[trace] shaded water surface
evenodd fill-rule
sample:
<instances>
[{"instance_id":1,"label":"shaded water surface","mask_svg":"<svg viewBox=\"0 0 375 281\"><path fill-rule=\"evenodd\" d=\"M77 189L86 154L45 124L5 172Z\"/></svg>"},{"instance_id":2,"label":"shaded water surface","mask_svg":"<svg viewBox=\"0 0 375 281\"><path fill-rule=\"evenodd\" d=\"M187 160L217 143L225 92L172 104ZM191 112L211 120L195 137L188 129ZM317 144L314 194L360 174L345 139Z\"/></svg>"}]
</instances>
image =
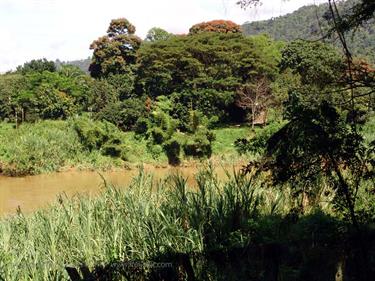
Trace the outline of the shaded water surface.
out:
<instances>
[{"instance_id":1,"label":"shaded water surface","mask_svg":"<svg viewBox=\"0 0 375 281\"><path fill-rule=\"evenodd\" d=\"M15 178L11 177L0 176L0 216L4 216L10 214L15 214L18 207L25 213L29 213L38 209L45 207L54 202L60 194L65 194L69 197L79 194L97 195L100 191L103 184L103 180L98 172L82 171L71 171L57 173ZM160 179L174 173L179 172L187 178L190 185L194 183L194 176L198 170L196 167L172 168L151 168L145 168L145 171L153 174L156 179ZM130 171L104 172L101 173L109 185L112 184L121 187L126 187L131 182L132 178L138 174L138 170L128 170ZM226 176L224 168L217 168L215 171L221 179ZM233 171L233 167L226 167L229 171Z\"/></svg>"}]
</instances>

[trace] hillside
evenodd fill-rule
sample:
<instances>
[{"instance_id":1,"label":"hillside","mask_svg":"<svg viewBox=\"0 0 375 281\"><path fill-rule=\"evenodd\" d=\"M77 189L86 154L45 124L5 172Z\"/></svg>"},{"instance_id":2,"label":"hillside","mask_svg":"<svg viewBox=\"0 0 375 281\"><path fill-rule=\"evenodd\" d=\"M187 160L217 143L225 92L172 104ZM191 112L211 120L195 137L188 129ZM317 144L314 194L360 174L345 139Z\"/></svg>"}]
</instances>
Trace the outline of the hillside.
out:
<instances>
[{"instance_id":1,"label":"hillside","mask_svg":"<svg viewBox=\"0 0 375 281\"><path fill-rule=\"evenodd\" d=\"M284 40L288 41L296 39L305 39L312 40L321 38L323 33L329 27L323 17L328 9L328 4L322 4L318 6L314 5L305 6L292 13L268 20L253 22L248 22L242 25L243 30L246 35L253 35L263 33L269 34L273 38L279 40ZM349 34L348 39L350 47L354 55L365 58L375 64L375 20L372 20L363 27L359 29L354 34ZM343 10L355 0L350 0L340 4L339 8ZM332 42L336 44L338 42Z\"/></svg>"},{"instance_id":2,"label":"hillside","mask_svg":"<svg viewBox=\"0 0 375 281\"><path fill-rule=\"evenodd\" d=\"M85 59L70 61L62 62L58 60L55 61L56 66L58 67L61 65L73 65L78 67L83 71L88 74L89 72L88 70L91 62L91 58L90 57L86 59Z\"/></svg>"}]
</instances>

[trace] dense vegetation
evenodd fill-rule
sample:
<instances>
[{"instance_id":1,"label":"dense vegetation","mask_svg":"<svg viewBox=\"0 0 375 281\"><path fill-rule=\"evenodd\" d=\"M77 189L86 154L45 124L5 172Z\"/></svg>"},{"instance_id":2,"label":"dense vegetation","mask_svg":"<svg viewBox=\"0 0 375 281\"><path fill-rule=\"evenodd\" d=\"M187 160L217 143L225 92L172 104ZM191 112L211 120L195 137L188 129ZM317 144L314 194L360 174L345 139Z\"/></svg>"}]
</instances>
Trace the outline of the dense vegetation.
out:
<instances>
[{"instance_id":1,"label":"dense vegetation","mask_svg":"<svg viewBox=\"0 0 375 281\"><path fill-rule=\"evenodd\" d=\"M245 35L267 34L277 40L281 40L290 41L298 39L313 40L318 40L324 37L329 27L325 18L329 15L328 8L328 4L322 4L317 6L313 5L303 7L292 13L268 20L246 23L241 26ZM366 59L373 64L375 64L375 22L373 19L361 26L354 32L350 32L348 36L348 44L355 55ZM337 5L342 12L349 10L351 6L360 1L354 0L343 1ZM338 40L333 40L335 45L339 46ZM326 38L324 41L333 42Z\"/></svg>"},{"instance_id":2,"label":"dense vegetation","mask_svg":"<svg viewBox=\"0 0 375 281\"><path fill-rule=\"evenodd\" d=\"M210 168L198 173L195 187L187 188L187 180L177 175L158 183L141 173L126 190L107 188L99 198L59 199L59 203L48 209L25 217L20 210L16 216L0 222L0 276L9 280L61 280L69 278L63 266L79 267L84 279L125 280L350 280L370 281L375 274L374 246L375 194L375 98L375 70L370 62L351 53L346 37L349 29L371 23L375 8L373 1L362 0L357 4L337 9L336 1L329 1L329 10L325 14L327 38L338 37L341 49L321 41L293 40L289 42L276 41L266 35L245 37L234 22L220 20L195 24L188 35L174 35L154 27L143 42L137 35L135 26L124 18L112 20L106 34L90 44L93 54L88 76L76 67L65 65L57 66L46 60L33 60L0 77L0 166L4 174L21 175L57 170L67 166L127 166L129 162L144 162L146 158L168 161L170 165L179 165L186 159L207 159L213 156L232 160L242 154L249 164L221 183ZM148 266L152 262L172 262L171 267L162 269ZM242 0L240 5L257 4L260 0ZM69 268L70 277L79 280L77 270Z\"/></svg>"},{"instance_id":3,"label":"dense vegetation","mask_svg":"<svg viewBox=\"0 0 375 281\"><path fill-rule=\"evenodd\" d=\"M359 244L354 242L357 236L350 226L327 202L333 196L325 191L315 197L314 203L303 203L306 215L300 217L296 211L302 203L302 197L291 197L291 189L273 190L262 187L250 177L237 175L229 177L225 182L218 181L212 169L202 171L196 176L196 188L189 187L183 177L176 175L158 184L153 183L152 176L141 173L128 188L119 190L108 186L101 197L96 199L82 198L72 200L62 197L49 211L40 211L28 217L20 213L15 217L3 220L0 225L0 276L6 280L69 280L65 266L71 266L89 277L88 271L99 280L250 280L297 280L334 280L334 276L342 274L349 280L356 280L357 270L363 269L356 263L359 253ZM365 225L363 229L369 256L373 257L375 249L373 230ZM373 195L362 199L358 211L373 207ZM374 258L367 263L366 274L374 274ZM152 263L172 263L171 267L160 268L150 265ZM353 241L349 247L348 241Z\"/></svg>"},{"instance_id":4,"label":"dense vegetation","mask_svg":"<svg viewBox=\"0 0 375 281\"><path fill-rule=\"evenodd\" d=\"M135 35L135 27L125 19L118 19L111 22L106 35L92 42L93 56L88 75L77 67L61 63L57 65L44 59L30 61L10 72L0 76L0 117L10 128L13 124L23 143L15 146L11 140L14 135L13 130L5 130L3 148L0 158L2 172L11 175L22 175L58 170L66 166L87 165L87 160L77 161L75 155L79 155L78 159L87 159L78 152L86 149L88 155L100 155L114 160L113 166L126 166L134 153L122 139L122 132L133 131L138 142L146 143L147 155L152 155L152 159L158 161L165 155L170 164L177 165L186 158L211 158L215 135L211 130L217 126L227 126L233 123L246 123L249 108L237 106L237 94L242 85L253 85L260 76L270 84L277 80L282 45L265 36L245 37L239 32L239 26L229 21L227 27L238 31L228 32L220 26L225 20L195 25L192 34L185 36L170 35L159 28L153 28L144 42ZM58 143L58 135L65 129L72 132L70 139L74 148L57 154L59 159L48 158L44 146L55 147L49 143ZM66 120L66 123L41 122L44 120ZM206 30L211 23L215 27L211 30ZM45 132L37 133L43 127L47 128ZM33 149L29 149L34 142L38 144ZM60 123L68 127L58 129ZM77 116L86 115L77 122ZM60 130L55 137L55 130Z\"/></svg>"}]
</instances>

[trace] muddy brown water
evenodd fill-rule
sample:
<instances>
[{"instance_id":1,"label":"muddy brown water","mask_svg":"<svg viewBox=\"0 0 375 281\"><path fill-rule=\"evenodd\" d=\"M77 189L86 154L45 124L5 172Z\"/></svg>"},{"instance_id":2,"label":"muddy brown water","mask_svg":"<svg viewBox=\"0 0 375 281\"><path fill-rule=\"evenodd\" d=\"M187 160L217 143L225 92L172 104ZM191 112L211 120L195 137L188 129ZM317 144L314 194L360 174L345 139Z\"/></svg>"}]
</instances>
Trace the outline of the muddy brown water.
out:
<instances>
[{"instance_id":1,"label":"muddy brown water","mask_svg":"<svg viewBox=\"0 0 375 281\"><path fill-rule=\"evenodd\" d=\"M29 213L48 206L50 204L56 202L59 195L65 194L69 197L79 194L85 194L91 196L98 196L103 185L103 180L98 172L84 171L70 171L68 172L63 172L33 176L21 177L10 177L0 176L0 217L15 214L19 208L25 213ZM198 170L198 167L164 168L149 168L143 169L147 172L153 174L155 179L161 179L177 172L188 178L188 184L193 185L195 182L194 178ZM135 169L127 171L105 172L100 173L108 183L121 188L126 188L139 171ZM231 167L218 167L214 169L219 178L226 178L225 170L229 171L233 171L233 166Z\"/></svg>"}]
</instances>

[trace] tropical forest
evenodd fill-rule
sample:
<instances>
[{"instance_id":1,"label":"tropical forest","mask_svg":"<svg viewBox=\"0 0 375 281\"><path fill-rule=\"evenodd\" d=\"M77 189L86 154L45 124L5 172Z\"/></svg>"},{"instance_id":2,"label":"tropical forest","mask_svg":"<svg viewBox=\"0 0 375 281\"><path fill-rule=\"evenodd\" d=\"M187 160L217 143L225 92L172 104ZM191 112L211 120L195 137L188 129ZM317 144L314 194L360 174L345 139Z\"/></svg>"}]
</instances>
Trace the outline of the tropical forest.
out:
<instances>
[{"instance_id":1,"label":"tropical forest","mask_svg":"<svg viewBox=\"0 0 375 281\"><path fill-rule=\"evenodd\" d=\"M375 2L371 0L328 0L319 5L304 6L291 13L266 20L240 23L235 19L208 19L188 27L186 34L177 34L160 27L152 27L145 36L139 35L136 22L130 21L125 10L122 17L112 18L97 36L85 44L92 55L87 59L64 61L36 57L0 74L0 280L138 280L191 281L195 280L308 281L375 281ZM233 0L237 11L257 9L270 0Z\"/></svg>"}]
</instances>

